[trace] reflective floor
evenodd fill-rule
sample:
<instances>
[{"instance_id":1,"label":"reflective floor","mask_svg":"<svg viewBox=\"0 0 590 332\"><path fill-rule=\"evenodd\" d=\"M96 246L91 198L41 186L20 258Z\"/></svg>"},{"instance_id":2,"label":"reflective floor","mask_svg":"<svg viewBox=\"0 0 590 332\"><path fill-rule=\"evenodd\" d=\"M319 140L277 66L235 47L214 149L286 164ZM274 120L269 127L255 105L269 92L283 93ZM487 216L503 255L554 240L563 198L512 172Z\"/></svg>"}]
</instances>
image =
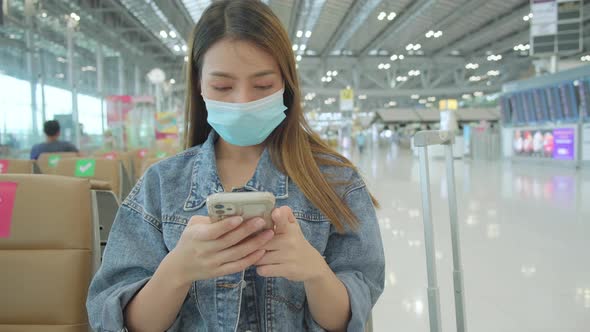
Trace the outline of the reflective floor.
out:
<instances>
[{"instance_id":1,"label":"reflective floor","mask_svg":"<svg viewBox=\"0 0 590 332\"><path fill-rule=\"evenodd\" d=\"M470 332L518 332L533 331L590 332L590 170L580 171L569 169L497 162L465 162L458 160L455 165L465 285L467 327ZM368 149L361 155L357 152L352 153L352 159L360 168L373 192L380 200L382 207L378 212L387 261L385 290L373 312L375 331L429 331L426 270L418 162L408 151L395 148ZM440 288L443 331L456 331L452 282L452 260L444 162L440 160L431 160L432 192L438 278Z\"/></svg>"}]
</instances>

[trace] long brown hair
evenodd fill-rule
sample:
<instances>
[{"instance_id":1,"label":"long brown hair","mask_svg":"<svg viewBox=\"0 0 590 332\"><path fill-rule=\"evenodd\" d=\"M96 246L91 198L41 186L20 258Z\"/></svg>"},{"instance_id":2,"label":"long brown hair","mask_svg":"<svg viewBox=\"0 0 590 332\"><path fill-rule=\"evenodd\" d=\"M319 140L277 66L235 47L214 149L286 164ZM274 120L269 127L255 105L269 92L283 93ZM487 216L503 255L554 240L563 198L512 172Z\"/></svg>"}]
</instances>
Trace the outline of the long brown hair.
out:
<instances>
[{"instance_id":1,"label":"long brown hair","mask_svg":"<svg viewBox=\"0 0 590 332\"><path fill-rule=\"evenodd\" d=\"M343 232L346 228L357 229L359 222L348 206L337 193L333 186L340 184L329 180L320 170L319 166L324 165L348 168L357 171L352 163L332 149L315 134L305 119L301 105L301 97L294 56L287 33L276 16L268 6L257 0L226 0L215 2L206 9L193 31L189 41L191 50L187 68L187 88L185 122L185 146L188 148L204 143L212 129L207 120L207 111L201 93L201 72L204 56L208 49L221 39L229 38L251 42L274 57L280 68L285 83L284 102L287 107L286 118L273 132L266 141L273 162L277 168L290 177L303 193L307 199L329 218L338 231ZM378 205L377 201L372 197L374 205Z\"/></svg>"}]
</instances>

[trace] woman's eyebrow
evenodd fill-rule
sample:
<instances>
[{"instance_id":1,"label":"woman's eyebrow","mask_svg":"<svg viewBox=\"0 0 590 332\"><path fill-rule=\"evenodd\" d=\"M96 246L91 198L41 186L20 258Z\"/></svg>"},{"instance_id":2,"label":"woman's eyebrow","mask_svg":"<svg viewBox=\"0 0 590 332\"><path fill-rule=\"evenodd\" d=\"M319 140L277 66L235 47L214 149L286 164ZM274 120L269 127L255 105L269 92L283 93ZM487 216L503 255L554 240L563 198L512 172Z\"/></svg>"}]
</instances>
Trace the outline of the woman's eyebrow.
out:
<instances>
[{"instance_id":1,"label":"woman's eyebrow","mask_svg":"<svg viewBox=\"0 0 590 332\"><path fill-rule=\"evenodd\" d=\"M211 76L226 78L236 80L237 78L236 76L229 73L219 71L215 71L208 74ZM277 73L273 70L264 70L250 75L250 78L257 78L275 74Z\"/></svg>"}]
</instances>

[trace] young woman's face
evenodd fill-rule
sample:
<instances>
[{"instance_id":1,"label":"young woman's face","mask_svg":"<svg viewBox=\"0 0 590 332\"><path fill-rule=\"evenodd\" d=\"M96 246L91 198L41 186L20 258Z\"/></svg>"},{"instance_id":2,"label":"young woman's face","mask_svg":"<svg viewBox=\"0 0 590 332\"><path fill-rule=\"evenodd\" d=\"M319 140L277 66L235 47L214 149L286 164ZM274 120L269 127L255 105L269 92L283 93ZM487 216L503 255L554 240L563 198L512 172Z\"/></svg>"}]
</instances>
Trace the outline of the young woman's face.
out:
<instances>
[{"instance_id":1,"label":"young woman's face","mask_svg":"<svg viewBox=\"0 0 590 332\"><path fill-rule=\"evenodd\" d=\"M283 81L278 64L271 55L261 50L251 43L246 41L224 39L214 45L205 53L203 62L201 87L203 98L219 101L233 103L248 103L269 96L283 88Z\"/></svg>"}]
</instances>

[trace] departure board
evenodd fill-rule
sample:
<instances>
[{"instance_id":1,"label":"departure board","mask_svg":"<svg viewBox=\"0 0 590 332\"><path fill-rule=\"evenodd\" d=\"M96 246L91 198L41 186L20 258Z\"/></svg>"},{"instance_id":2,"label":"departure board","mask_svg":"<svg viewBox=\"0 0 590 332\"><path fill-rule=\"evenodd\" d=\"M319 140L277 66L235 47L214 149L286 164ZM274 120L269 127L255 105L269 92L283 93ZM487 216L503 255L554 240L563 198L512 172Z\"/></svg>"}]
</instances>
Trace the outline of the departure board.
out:
<instances>
[{"instance_id":1,"label":"departure board","mask_svg":"<svg viewBox=\"0 0 590 332\"><path fill-rule=\"evenodd\" d=\"M536 88L533 92L534 103L536 112L536 117L538 122L543 122L548 120L548 107L546 99L546 97L543 90L537 89Z\"/></svg>"},{"instance_id":2,"label":"departure board","mask_svg":"<svg viewBox=\"0 0 590 332\"><path fill-rule=\"evenodd\" d=\"M577 120L578 116L577 107L577 100L574 88L573 83L567 83L559 85L560 96L564 118L564 120Z\"/></svg>"},{"instance_id":3,"label":"departure board","mask_svg":"<svg viewBox=\"0 0 590 332\"><path fill-rule=\"evenodd\" d=\"M580 99L580 104L579 102L580 107L579 111L582 112L583 115L585 119L590 119L590 104L589 106L590 98L590 81L586 80L581 80L579 85L578 86L579 95Z\"/></svg>"},{"instance_id":4,"label":"departure board","mask_svg":"<svg viewBox=\"0 0 590 332\"><path fill-rule=\"evenodd\" d=\"M561 102L558 88L555 86L545 88L546 96L547 96L549 109L550 121L558 121L563 119L562 109L561 108Z\"/></svg>"}]
</instances>

